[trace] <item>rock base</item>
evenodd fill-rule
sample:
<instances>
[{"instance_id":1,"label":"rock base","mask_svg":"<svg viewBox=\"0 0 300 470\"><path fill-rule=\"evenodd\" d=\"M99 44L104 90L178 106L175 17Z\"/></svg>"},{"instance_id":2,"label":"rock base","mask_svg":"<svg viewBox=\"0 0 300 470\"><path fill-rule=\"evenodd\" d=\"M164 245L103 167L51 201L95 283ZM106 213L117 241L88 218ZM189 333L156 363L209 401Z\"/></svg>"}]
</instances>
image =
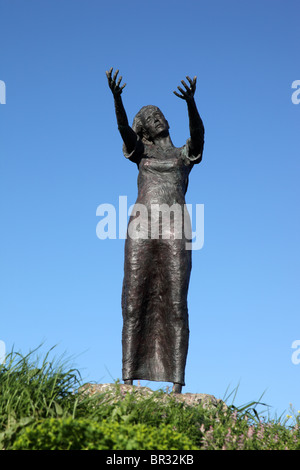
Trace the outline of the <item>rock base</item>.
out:
<instances>
[{"instance_id":1,"label":"rock base","mask_svg":"<svg viewBox=\"0 0 300 470\"><path fill-rule=\"evenodd\" d=\"M104 401L111 400L115 401L124 398L129 393L134 395L136 399L145 398L149 398L155 394L157 395L157 399L167 400L170 399L174 399L179 402L182 402L189 406L196 406L201 404L204 408L215 407L227 408L226 404L221 400L209 394L199 393L180 393L182 394L163 392L160 395L148 387L123 384L119 383L113 384L108 383L104 384L96 384L88 383L83 386L81 390L85 393L91 396L99 395L100 401Z\"/></svg>"}]
</instances>

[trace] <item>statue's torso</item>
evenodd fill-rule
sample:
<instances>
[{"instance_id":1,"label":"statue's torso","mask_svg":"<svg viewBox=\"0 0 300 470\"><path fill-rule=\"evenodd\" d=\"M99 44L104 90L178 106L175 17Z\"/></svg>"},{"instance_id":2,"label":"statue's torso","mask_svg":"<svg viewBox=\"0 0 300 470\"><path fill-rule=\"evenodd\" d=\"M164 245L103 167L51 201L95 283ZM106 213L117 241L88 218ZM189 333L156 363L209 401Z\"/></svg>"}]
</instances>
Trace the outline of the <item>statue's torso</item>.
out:
<instances>
[{"instance_id":1,"label":"statue's torso","mask_svg":"<svg viewBox=\"0 0 300 470\"><path fill-rule=\"evenodd\" d=\"M138 197L137 202L142 203L146 205L150 204L166 204L171 205L175 203L180 204L185 204L185 195L188 184L188 176L191 168L183 157L182 148L171 147L166 150L163 150L156 146L152 145L145 145L145 149L144 154L139 163L138 188Z\"/></svg>"}]
</instances>

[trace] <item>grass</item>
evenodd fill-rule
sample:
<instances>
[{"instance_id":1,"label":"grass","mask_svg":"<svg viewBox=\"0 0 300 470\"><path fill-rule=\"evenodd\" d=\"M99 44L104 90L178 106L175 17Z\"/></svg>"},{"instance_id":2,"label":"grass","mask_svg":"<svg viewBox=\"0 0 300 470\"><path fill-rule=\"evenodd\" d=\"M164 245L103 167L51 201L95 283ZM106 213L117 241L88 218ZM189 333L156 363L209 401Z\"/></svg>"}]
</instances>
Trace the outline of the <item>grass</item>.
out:
<instances>
[{"instance_id":1,"label":"grass","mask_svg":"<svg viewBox=\"0 0 300 470\"><path fill-rule=\"evenodd\" d=\"M206 409L200 405L191 407L178 402L169 393L167 402L160 399L166 395L163 391L155 392L149 397L138 399L135 394L127 394L124 398L116 385L117 400L108 399L108 396L88 396L81 391L82 381L79 371L70 367L64 362L50 359L52 349L42 358L36 355L37 349L24 356L14 351L7 356L5 364L0 365L0 449L29 448L74 448L104 448L141 449L146 448L157 449L160 444L169 450L176 448L207 450L300 450L300 412L292 412L288 417L272 418L268 415L259 414L256 407L262 403L254 401L240 407L228 403L230 398L235 399L237 390L228 394L225 400L228 407L216 406ZM288 425L293 415L293 423Z\"/></svg>"}]
</instances>

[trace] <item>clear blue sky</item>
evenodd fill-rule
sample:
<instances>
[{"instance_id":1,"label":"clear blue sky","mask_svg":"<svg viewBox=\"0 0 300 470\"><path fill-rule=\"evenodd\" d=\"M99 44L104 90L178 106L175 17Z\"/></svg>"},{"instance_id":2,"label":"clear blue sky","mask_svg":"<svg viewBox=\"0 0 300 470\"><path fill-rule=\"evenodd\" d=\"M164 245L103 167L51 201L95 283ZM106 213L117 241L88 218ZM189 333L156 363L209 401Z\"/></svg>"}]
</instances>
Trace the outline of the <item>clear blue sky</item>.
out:
<instances>
[{"instance_id":1,"label":"clear blue sky","mask_svg":"<svg viewBox=\"0 0 300 470\"><path fill-rule=\"evenodd\" d=\"M281 414L291 404L300 410L300 366L292 363L292 342L300 339L299 246L300 106L292 103L292 82L299 79L300 8L298 0L159 1L33 0L0 0L0 79L6 83L6 105L0 105L1 199L1 261L0 340L5 342L8 352L13 346L24 353L44 342L43 351L57 344L56 354L66 353L80 370L85 380L108 383L121 377L121 296L124 240L99 240L96 235L96 208L103 203L118 205L119 195L127 195L129 205L135 202L137 191L137 167L122 156L122 142L117 130L112 97L104 71L112 66L119 68L127 84L123 97L130 123L142 105L153 104L161 108L169 122L172 140L177 147L183 145L189 135L186 105L172 93L187 74L198 77L196 101L206 128L206 139L203 162L192 170L187 198L189 204L205 204L205 241L202 249L193 253L193 267L189 293L190 341L184 392L209 393L222 398L227 388L232 390L240 383L235 403L239 405L258 399L264 391L263 400L271 406L271 413ZM162 384L142 383L156 388Z\"/></svg>"}]
</instances>

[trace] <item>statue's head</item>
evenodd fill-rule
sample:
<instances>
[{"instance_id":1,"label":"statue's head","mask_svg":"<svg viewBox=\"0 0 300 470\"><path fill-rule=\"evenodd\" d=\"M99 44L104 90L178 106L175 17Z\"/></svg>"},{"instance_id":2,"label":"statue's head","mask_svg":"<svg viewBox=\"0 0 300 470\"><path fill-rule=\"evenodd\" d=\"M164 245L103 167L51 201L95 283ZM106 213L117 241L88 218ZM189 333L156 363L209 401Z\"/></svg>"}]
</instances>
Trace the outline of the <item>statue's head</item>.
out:
<instances>
[{"instance_id":1,"label":"statue's head","mask_svg":"<svg viewBox=\"0 0 300 470\"><path fill-rule=\"evenodd\" d=\"M159 108L155 106L151 105L146 106L142 107L135 117L133 123L132 128L141 139L145 143L149 142L153 142L157 136L163 134L167 135L169 132L169 125L163 114Z\"/></svg>"}]
</instances>

